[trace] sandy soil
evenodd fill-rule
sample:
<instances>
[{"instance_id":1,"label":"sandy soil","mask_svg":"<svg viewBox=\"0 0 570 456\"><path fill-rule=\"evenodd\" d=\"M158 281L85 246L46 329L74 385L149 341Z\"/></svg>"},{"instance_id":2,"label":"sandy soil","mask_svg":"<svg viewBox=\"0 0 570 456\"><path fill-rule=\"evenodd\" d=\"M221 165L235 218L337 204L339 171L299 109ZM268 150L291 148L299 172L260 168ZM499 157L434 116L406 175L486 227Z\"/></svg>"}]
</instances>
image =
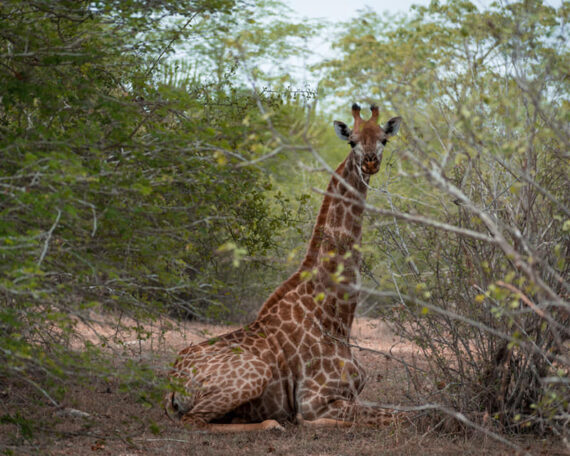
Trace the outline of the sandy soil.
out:
<instances>
[{"instance_id":1,"label":"sandy soil","mask_svg":"<svg viewBox=\"0 0 570 456\"><path fill-rule=\"evenodd\" d=\"M159 406L150 399L152 389L147 385L126 379L127 389L118 380L95 377L88 382L68 386L59 409L50 404L43 395L29 385L0 378L0 453L18 455L115 455L119 456L152 455L221 455L225 456L290 455L511 455L518 452L478 432L461 435L411 423L394 425L381 429L354 428L344 429L313 429L287 424L284 431L271 431L242 434L208 434L189 430L168 420ZM144 362L150 365L159 376L163 375L179 350L188 345L228 331L233 327L192 323L180 324L165 320L150 327L138 328L135 321L123 319L119 328L116 320L94 316L95 323L79 324L81 331L90 342L98 345L104 339L118 369L128 361ZM363 399L388 404L412 404L408 394L409 380L405 367L398 359L421 367L424 363L417 347L398 339L384 323L370 319L357 319L353 328L353 342L365 350L355 349L369 376L368 383L362 395ZM560 444L550 439L522 438L508 438L527 452L538 455L566 454ZM145 331L146 339L140 342L136 336L137 329ZM84 343L77 340L76 349Z\"/></svg>"}]
</instances>

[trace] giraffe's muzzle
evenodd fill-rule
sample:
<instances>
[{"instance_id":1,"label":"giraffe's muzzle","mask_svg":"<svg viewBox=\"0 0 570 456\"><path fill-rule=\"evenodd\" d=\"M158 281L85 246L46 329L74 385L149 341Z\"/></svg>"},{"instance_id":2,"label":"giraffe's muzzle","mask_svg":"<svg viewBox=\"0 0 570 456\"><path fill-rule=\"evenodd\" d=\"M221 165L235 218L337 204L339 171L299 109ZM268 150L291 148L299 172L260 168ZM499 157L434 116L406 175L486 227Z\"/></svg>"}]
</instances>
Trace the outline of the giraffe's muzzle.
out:
<instances>
[{"instance_id":1,"label":"giraffe's muzzle","mask_svg":"<svg viewBox=\"0 0 570 456\"><path fill-rule=\"evenodd\" d=\"M363 172L370 175L375 174L379 171L380 167L380 160L375 156L367 156L363 159L361 167L362 171Z\"/></svg>"}]
</instances>

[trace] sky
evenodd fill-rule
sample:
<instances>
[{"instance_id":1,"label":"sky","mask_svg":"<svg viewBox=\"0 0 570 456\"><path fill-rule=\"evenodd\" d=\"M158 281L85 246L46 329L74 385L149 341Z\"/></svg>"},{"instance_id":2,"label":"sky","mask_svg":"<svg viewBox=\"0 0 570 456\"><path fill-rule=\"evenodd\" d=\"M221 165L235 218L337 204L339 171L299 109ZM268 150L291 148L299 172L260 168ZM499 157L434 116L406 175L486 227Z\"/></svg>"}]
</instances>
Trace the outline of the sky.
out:
<instances>
[{"instance_id":1,"label":"sky","mask_svg":"<svg viewBox=\"0 0 570 456\"><path fill-rule=\"evenodd\" d=\"M334 21L342 21L354 16L357 10L362 9L368 5L378 12L388 11L391 12L404 12L408 11L412 4L428 5L431 0L329 0L285 0L282 2L286 4L301 17L320 18L325 18Z\"/></svg>"},{"instance_id":2,"label":"sky","mask_svg":"<svg viewBox=\"0 0 570 456\"><path fill-rule=\"evenodd\" d=\"M425 6L429 5L430 0L282 0L287 5L301 17L318 18L324 18L334 21L345 20L355 15L356 11L367 6L372 8L379 13L386 11L394 13L397 12L407 12L413 4ZM472 0L475 5L482 7L489 5L493 0ZM559 6L563 0L546 0L545 3L554 6Z\"/></svg>"}]
</instances>

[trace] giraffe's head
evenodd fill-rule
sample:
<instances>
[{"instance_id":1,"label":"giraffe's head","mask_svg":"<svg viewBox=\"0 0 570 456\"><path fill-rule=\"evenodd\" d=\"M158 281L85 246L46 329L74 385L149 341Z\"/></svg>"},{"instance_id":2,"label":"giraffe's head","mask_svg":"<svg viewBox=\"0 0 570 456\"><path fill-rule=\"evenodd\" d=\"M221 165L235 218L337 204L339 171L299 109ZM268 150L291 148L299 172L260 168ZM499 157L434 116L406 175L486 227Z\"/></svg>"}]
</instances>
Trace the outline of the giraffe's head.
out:
<instances>
[{"instance_id":1,"label":"giraffe's head","mask_svg":"<svg viewBox=\"0 0 570 456\"><path fill-rule=\"evenodd\" d=\"M378 120L379 114L377 106L373 104L370 109L372 114L369 120L365 121L360 117L360 106L353 104L352 109L352 113L354 120L354 126L352 130L344 123L339 121L334 121L334 126L337 136L341 139L349 142L360 170L364 173L371 175L378 172L381 164L383 150L389 138L397 134L401 121L401 117L395 117L389 120L383 128L378 125Z\"/></svg>"}]
</instances>

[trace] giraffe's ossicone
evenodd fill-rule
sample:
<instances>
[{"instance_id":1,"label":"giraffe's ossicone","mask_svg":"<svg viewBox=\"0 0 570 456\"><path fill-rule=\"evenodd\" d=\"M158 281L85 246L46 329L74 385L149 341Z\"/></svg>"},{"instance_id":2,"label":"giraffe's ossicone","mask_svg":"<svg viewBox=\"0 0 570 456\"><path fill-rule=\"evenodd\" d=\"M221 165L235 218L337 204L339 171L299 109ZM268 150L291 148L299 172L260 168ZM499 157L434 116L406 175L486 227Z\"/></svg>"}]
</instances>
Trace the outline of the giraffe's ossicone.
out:
<instances>
[{"instance_id":1,"label":"giraffe's ossicone","mask_svg":"<svg viewBox=\"0 0 570 456\"><path fill-rule=\"evenodd\" d=\"M372 115L368 121L361 120L359 105L352 106L354 124L352 131L345 123L334 121L336 134L350 145L350 153L333 174L326 191L305 257L297 271L274 291L261 308L255 321L243 328L197 345L191 345L180 352L170 375L177 387L165 398L167 412L192 426L217 431L235 431L278 428L284 421L323 425L349 425L355 422L373 425L382 425L391 420L391 413L373 405L359 403L357 397L364 385L365 375L348 344L358 296L362 218L370 176L379 171L383 149L389 138L398 132L401 117L392 118L383 128L378 125L378 107L371 106Z\"/></svg>"}]
</instances>

